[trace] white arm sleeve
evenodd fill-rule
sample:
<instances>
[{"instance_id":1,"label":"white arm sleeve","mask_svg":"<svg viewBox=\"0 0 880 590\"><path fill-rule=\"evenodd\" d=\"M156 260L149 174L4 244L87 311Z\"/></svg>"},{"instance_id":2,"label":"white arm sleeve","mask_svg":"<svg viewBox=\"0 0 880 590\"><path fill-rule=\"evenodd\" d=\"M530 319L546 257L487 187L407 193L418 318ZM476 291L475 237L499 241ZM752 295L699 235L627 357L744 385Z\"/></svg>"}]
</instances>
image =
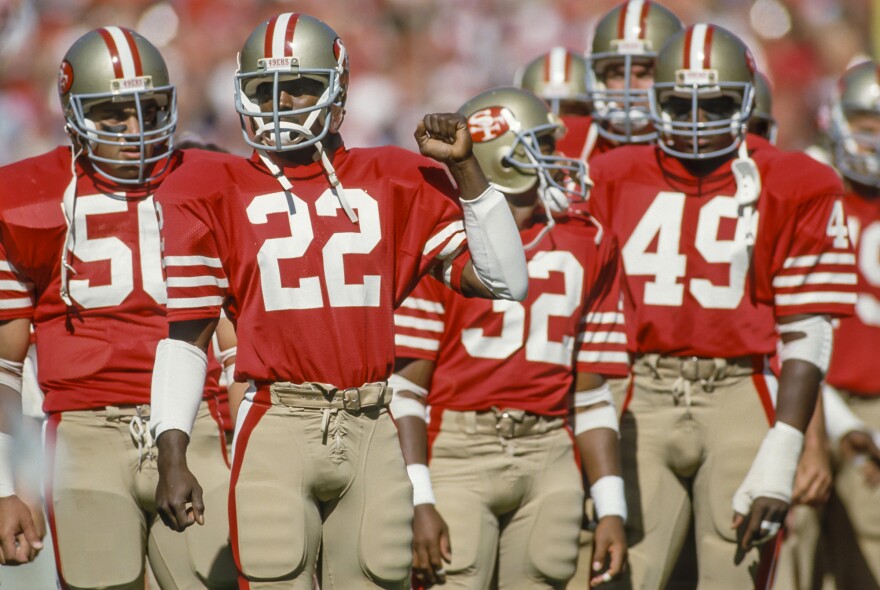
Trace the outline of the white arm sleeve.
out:
<instances>
[{"instance_id":1,"label":"white arm sleeve","mask_svg":"<svg viewBox=\"0 0 880 590\"><path fill-rule=\"evenodd\" d=\"M202 400L207 369L207 355L197 347L184 341L166 338L160 341L157 348L151 387L151 408L150 429L156 439L164 432L173 429L181 430L190 436Z\"/></svg>"},{"instance_id":2,"label":"white arm sleeve","mask_svg":"<svg viewBox=\"0 0 880 590\"><path fill-rule=\"evenodd\" d=\"M490 187L474 200L461 200L464 217L464 226L473 265L478 278L497 298L520 301L526 298L528 286L528 277L525 257L519 232L506 200L498 190Z\"/></svg>"}]
</instances>

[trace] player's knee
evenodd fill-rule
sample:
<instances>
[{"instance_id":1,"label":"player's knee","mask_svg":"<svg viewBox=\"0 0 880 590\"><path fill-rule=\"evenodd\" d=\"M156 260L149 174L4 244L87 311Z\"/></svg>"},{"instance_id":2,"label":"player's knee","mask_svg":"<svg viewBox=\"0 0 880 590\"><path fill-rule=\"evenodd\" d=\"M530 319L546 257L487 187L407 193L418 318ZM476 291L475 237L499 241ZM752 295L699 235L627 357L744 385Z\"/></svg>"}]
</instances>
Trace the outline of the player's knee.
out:
<instances>
[{"instance_id":1,"label":"player's knee","mask_svg":"<svg viewBox=\"0 0 880 590\"><path fill-rule=\"evenodd\" d=\"M381 495L377 497L368 497L365 502L359 534L359 556L361 568L372 580L385 584L405 581L409 578L412 561L412 487L407 480L392 483L386 483Z\"/></svg>"},{"instance_id":2,"label":"player's knee","mask_svg":"<svg viewBox=\"0 0 880 590\"><path fill-rule=\"evenodd\" d=\"M528 573L530 577L550 583L567 581L575 574L579 547L579 538L582 519L583 494L580 489L572 488L559 490L543 497L535 516L535 522L528 540L526 561L532 571Z\"/></svg>"},{"instance_id":3,"label":"player's knee","mask_svg":"<svg viewBox=\"0 0 880 590\"><path fill-rule=\"evenodd\" d=\"M299 495L270 484L239 482L235 489L236 533L233 538L238 554L238 565L244 576L251 580L279 580L292 579L303 571L306 565L307 545L310 533L305 519L306 509L304 500Z\"/></svg>"}]
</instances>

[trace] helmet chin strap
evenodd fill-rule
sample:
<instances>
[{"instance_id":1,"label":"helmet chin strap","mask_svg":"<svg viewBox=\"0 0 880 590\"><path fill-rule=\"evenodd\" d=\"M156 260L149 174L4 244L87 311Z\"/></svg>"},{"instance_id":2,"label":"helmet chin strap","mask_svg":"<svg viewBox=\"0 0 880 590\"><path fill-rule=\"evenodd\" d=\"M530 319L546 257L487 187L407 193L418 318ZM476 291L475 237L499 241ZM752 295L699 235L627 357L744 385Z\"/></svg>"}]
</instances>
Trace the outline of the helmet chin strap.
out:
<instances>
[{"instance_id":1,"label":"helmet chin strap","mask_svg":"<svg viewBox=\"0 0 880 590\"><path fill-rule=\"evenodd\" d=\"M69 290L69 274L76 274L75 270L69 262L69 255L73 252L75 245L75 217L77 176L76 171L76 160L83 152L82 146L77 147L75 140L71 149L71 178L64 192L61 205L62 212L67 226L61 254L60 283L60 297L69 308L74 305Z\"/></svg>"},{"instance_id":2,"label":"helmet chin strap","mask_svg":"<svg viewBox=\"0 0 880 590\"><path fill-rule=\"evenodd\" d=\"M335 170L320 140L314 144L331 187L341 206L352 223L358 223L358 217L346 199L344 188L339 180ZM265 150L258 150L257 152L262 161L284 190L288 196L289 206L291 214L295 213L295 209L290 194L293 189L291 182L283 173L281 169L267 155Z\"/></svg>"},{"instance_id":3,"label":"helmet chin strap","mask_svg":"<svg viewBox=\"0 0 880 590\"><path fill-rule=\"evenodd\" d=\"M759 172L755 163L749 156L745 138L738 147L738 157L731 162L731 169L734 175L737 187L735 198L738 208L739 221L745 224L744 238L750 254L755 244L757 229L758 215L756 206L761 190L761 181Z\"/></svg>"}]
</instances>

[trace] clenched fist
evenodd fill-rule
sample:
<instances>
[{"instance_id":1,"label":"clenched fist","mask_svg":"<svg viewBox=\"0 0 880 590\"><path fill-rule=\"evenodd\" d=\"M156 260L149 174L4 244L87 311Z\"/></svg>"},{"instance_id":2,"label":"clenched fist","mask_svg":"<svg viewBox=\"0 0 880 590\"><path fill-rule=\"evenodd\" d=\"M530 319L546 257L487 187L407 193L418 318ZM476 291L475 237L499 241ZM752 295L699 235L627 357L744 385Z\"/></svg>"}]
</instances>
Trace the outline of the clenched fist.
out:
<instances>
[{"instance_id":1,"label":"clenched fist","mask_svg":"<svg viewBox=\"0 0 880 590\"><path fill-rule=\"evenodd\" d=\"M472 157L472 140L469 133L466 120L462 115L455 113L428 114L419 123L414 135L422 154L433 159L448 165L462 162Z\"/></svg>"}]
</instances>

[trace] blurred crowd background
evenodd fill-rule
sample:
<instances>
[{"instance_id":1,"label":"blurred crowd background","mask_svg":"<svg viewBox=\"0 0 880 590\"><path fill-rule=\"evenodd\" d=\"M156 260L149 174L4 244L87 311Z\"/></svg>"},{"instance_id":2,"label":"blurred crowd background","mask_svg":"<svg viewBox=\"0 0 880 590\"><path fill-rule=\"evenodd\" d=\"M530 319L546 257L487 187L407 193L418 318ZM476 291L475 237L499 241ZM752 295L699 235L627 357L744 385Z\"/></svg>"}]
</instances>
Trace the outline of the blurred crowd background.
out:
<instances>
[{"instance_id":1,"label":"blurred crowd background","mask_svg":"<svg viewBox=\"0 0 880 590\"><path fill-rule=\"evenodd\" d=\"M492 86L511 83L518 68L556 44L580 51L588 49L595 21L620 0L74 0L0 0L0 165L39 153L66 141L56 88L57 69L67 48L82 34L96 27L113 24L132 27L162 49L179 92L180 122L178 136L195 136L241 154L247 154L232 101L236 54L251 30L261 21L281 11L303 12L323 19L340 34L351 56L352 76L343 135L348 146L394 144L415 150L412 131L423 113L455 110L472 95ZM687 23L711 21L730 29L750 43L760 68L768 74L774 86L774 112L780 123L779 144L786 149L803 149L815 140L820 109L847 63L864 55L874 55L880 12L880 0L662 0Z\"/></svg>"}]
</instances>

